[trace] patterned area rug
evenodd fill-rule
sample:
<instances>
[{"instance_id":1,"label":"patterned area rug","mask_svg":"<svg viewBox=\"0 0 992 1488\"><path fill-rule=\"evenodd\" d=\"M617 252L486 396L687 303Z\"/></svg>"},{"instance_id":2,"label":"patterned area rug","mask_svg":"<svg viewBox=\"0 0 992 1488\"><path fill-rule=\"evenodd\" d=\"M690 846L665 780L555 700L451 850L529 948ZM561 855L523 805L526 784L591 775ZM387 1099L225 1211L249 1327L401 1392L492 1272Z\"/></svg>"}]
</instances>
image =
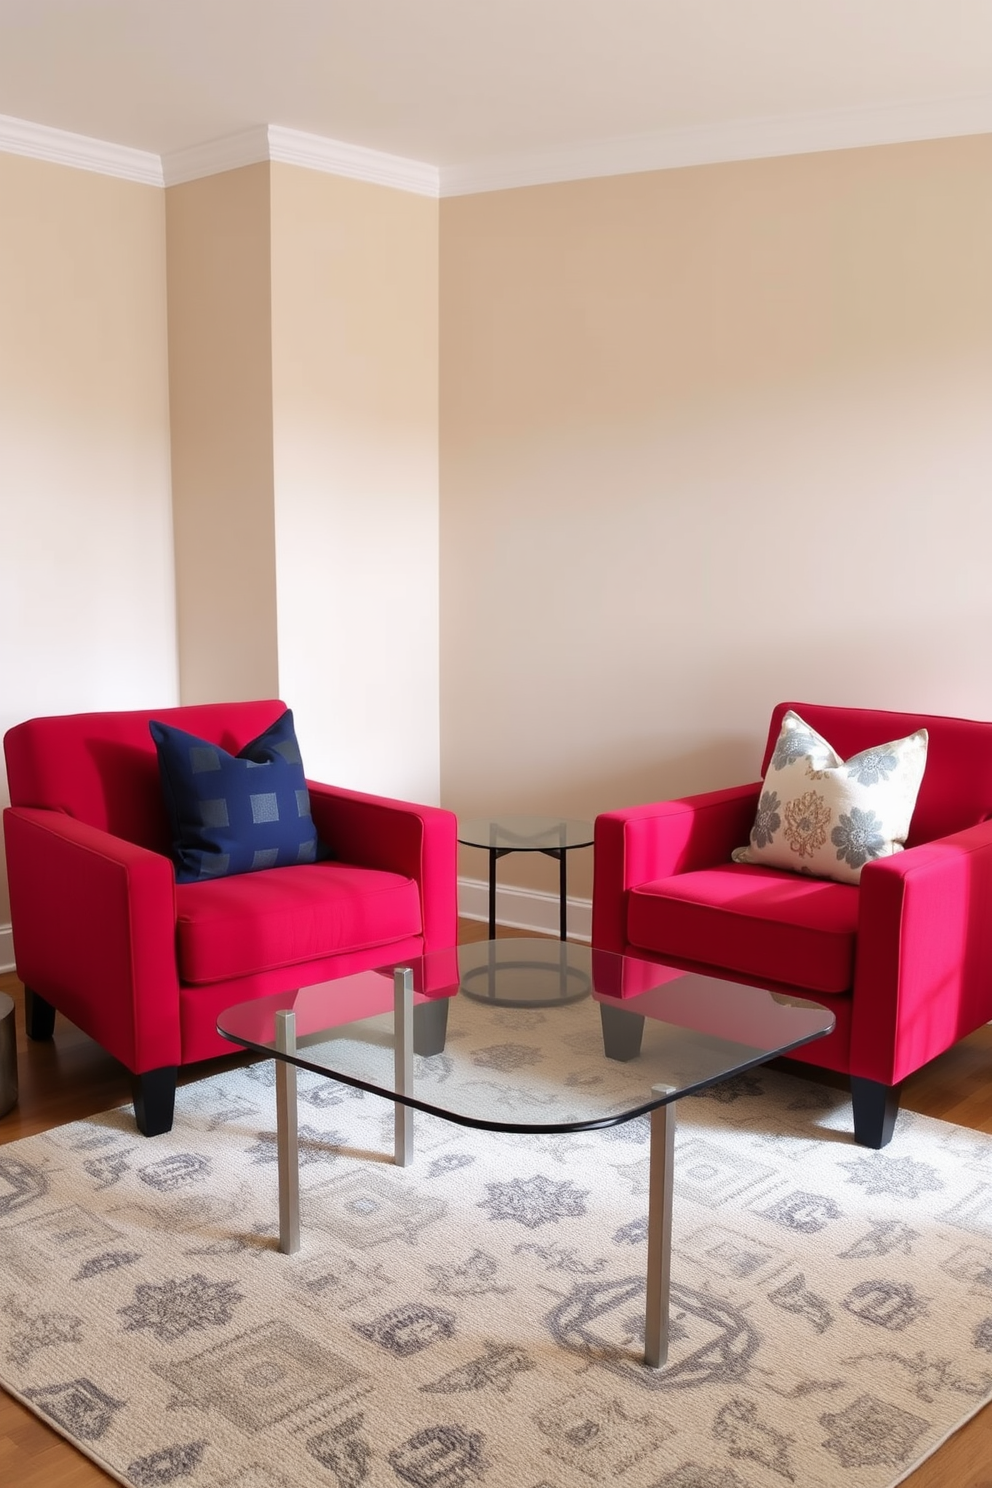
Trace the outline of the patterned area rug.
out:
<instances>
[{"instance_id":1,"label":"patterned area rug","mask_svg":"<svg viewBox=\"0 0 992 1488\"><path fill-rule=\"evenodd\" d=\"M514 1137L476 1133L418 1114L414 1166L391 1165L392 1106L311 1074L300 1074L304 1247L294 1258L277 1253L273 1064L264 1063L182 1088L174 1132L149 1142L137 1135L130 1111L112 1112L0 1148L0 1376L4 1385L124 1484L218 1488L568 1488L609 1482L628 1488L889 1488L992 1396L992 1138L904 1112L891 1147L877 1154L852 1145L849 1106L840 1093L760 1068L678 1105L672 1355L662 1373L641 1364L648 1132L645 1120L578 1137ZM505 1051L477 1050L478 1077L497 1080L506 1049L526 1049L526 1013L506 1012ZM583 1079L581 1057L563 1050L565 1073ZM420 1076L448 1078L444 1055Z\"/></svg>"}]
</instances>

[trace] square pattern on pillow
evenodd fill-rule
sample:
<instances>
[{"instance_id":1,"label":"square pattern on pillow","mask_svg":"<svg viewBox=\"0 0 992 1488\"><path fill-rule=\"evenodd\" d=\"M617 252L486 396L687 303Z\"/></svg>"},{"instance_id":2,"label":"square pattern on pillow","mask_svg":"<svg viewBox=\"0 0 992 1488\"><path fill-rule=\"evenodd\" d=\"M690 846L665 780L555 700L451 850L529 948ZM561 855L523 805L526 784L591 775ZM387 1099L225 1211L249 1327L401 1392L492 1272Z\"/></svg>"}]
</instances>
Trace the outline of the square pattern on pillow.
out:
<instances>
[{"instance_id":1,"label":"square pattern on pillow","mask_svg":"<svg viewBox=\"0 0 992 1488\"><path fill-rule=\"evenodd\" d=\"M177 882L188 883L265 869L314 862L329 855L318 841L291 709L234 756L215 744L154 719L148 724L157 749L162 786L172 834L172 852Z\"/></svg>"},{"instance_id":2,"label":"square pattern on pillow","mask_svg":"<svg viewBox=\"0 0 992 1488\"><path fill-rule=\"evenodd\" d=\"M857 885L865 864L904 849L926 762L928 734L925 728L898 740L868 748L844 762L820 734L792 711L786 712L764 781L749 844L731 854L735 862L763 864Z\"/></svg>"}]
</instances>

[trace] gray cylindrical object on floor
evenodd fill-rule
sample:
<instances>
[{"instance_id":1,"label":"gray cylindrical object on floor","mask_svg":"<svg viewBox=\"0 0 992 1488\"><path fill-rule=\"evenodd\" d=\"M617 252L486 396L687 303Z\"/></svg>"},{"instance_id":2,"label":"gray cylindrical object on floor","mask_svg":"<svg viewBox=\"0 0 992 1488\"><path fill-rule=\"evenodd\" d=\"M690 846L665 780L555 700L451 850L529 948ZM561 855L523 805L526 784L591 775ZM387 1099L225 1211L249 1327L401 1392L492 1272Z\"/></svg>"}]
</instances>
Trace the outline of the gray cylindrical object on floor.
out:
<instances>
[{"instance_id":1,"label":"gray cylindrical object on floor","mask_svg":"<svg viewBox=\"0 0 992 1488\"><path fill-rule=\"evenodd\" d=\"M0 993L0 1116L4 1115L17 1103L18 1093L14 1002L8 995Z\"/></svg>"}]
</instances>

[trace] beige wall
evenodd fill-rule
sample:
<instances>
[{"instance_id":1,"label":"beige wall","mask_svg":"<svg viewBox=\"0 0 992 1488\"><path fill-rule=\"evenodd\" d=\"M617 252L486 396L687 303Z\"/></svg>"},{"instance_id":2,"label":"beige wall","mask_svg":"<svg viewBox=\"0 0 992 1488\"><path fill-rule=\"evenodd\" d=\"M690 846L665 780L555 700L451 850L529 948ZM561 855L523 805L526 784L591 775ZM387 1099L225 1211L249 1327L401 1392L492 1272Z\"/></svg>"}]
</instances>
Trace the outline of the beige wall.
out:
<instances>
[{"instance_id":1,"label":"beige wall","mask_svg":"<svg viewBox=\"0 0 992 1488\"><path fill-rule=\"evenodd\" d=\"M273 410L280 687L292 704L310 773L352 787L435 802L438 797L438 203L416 195L285 165L272 165L272 248Z\"/></svg>"},{"instance_id":2,"label":"beige wall","mask_svg":"<svg viewBox=\"0 0 992 1488\"><path fill-rule=\"evenodd\" d=\"M310 773L372 791L438 798L438 203L408 194L283 166L249 167L162 191L0 153L0 495L4 512L0 554L0 722L4 728L35 713L282 694L293 704ZM0 966L11 960L5 885L0 880Z\"/></svg>"},{"instance_id":3,"label":"beige wall","mask_svg":"<svg viewBox=\"0 0 992 1488\"><path fill-rule=\"evenodd\" d=\"M271 696L278 694L272 426L270 218L269 165L258 164L169 188L165 193L167 232L169 355L178 638L182 700L187 703Z\"/></svg>"},{"instance_id":4,"label":"beige wall","mask_svg":"<svg viewBox=\"0 0 992 1488\"><path fill-rule=\"evenodd\" d=\"M463 814L530 809L580 813L753 776L770 705L783 696L992 716L992 671L988 668L992 351L992 138L980 137L607 179L448 200L440 208L440 351L438 344L438 204L419 197L279 165L254 167L165 191L0 154L0 501L0 722L42 712L176 700L166 329L166 211L168 220L174 454L184 696L283 692L297 708L313 774L431 799L438 789L437 391L441 380L441 759L443 800ZM523 859L508 859L501 878L553 888L554 864L531 881ZM588 854L575 855L572 886L588 892ZM466 853L463 871L481 877L480 855Z\"/></svg>"},{"instance_id":5,"label":"beige wall","mask_svg":"<svg viewBox=\"0 0 992 1488\"><path fill-rule=\"evenodd\" d=\"M174 703L177 695L169 473L164 197L159 189L0 153L0 714L0 733L24 718L41 714ZM5 882L0 880L0 963L10 960ZM6 803L6 778L0 775L0 794Z\"/></svg>"},{"instance_id":6,"label":"beige wall","mask_svg":"<svg viewBox=\"0 0 992 1488\"><path fill-rule=\"evenodd\" d=\"M280 694L292 705L310 774L359 788L438 799L438 203L397 191L282 165L257 165L171 188L167 197L172 458L181 684L184 701Z\"/></svg>"},{"instance_id":7,"label":"beige wall","mask_svg":"<svg viewBox=\"0 0 992 1488\"><path fill-rule=\"evenodd\" d=\"M992 539L992 136L696 168L472 196L442 203L441 404L442 791L457 811L551 810L577 815L754 778L771 705L783 697L992 717L992 590L987 571ZM500 880L530 883L524 859L508 859ZM575 854L574 890L588 893L588 854ZM465 854L462 871L483 877L480 855Z\"/></svg>"}]
</instances>

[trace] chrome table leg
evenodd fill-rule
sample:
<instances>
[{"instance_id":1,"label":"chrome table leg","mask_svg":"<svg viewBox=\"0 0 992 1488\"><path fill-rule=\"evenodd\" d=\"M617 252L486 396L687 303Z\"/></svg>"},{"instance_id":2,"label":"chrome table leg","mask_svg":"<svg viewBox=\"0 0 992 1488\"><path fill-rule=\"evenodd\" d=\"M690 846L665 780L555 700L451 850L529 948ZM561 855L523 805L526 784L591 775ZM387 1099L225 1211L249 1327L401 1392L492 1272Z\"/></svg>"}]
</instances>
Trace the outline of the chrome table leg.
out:
<instances>
[{"instance_id":1,"label":"chrome table leg","mask_svg":"<svg viewBox=\"0 0 992 1488\"><path fill-rule=\"evenodd\" d=\"M676 1118L674 1101L655 1108L651 1113L647 1278L645 1324L645 1365L657 1369L663 1367L667 1359L669 1335L674 1148ZM669 1086L657 1086L652 1088L656 1094L669 1094Z\"/></svg>"},{"instance_id":2,"label":"chrome table leg","mask_svg":"<svg viewBox=\"0 0 992 1488\"><path fill-rule=\"evenodd\" d=\"M413 1093L413 974L410 968L397 967L394 972L394 1028L395 1088L397 1092ZM413 1160L413 1109L397 1100L394 1104L394 1161L397 1166L409 1166Z\"/></svg>"},{"instance_id":3,"label":"chrome table leg","mask_svg":"<svg viewBox=\"0 0 992 1488\"><path fill-rule=\"evenodd\" d=\"M286 1255L294 1253L300 1249L299 1165L298 1152L297 1067L286 1058L276 1058L277 1147L280 1229L279 1250ZM275 1014L275 1045L279 1054L292 1055L296 1053L295 1012L280 1011Z\"/></svg>"}]
</instances>

